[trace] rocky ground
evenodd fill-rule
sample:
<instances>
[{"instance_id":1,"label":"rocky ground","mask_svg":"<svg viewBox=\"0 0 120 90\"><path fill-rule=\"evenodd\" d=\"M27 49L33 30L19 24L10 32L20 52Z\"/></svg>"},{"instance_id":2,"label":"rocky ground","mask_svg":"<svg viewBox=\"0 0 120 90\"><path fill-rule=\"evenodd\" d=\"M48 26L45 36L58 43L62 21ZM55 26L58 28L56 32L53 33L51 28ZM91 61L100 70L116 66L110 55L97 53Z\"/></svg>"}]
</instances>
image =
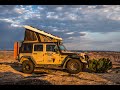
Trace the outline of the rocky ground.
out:
<instances>
[{"instance_id":1,"label":"rocky ground","mask_svg":"<svg viewBox=\"0 0 120 90\"><path fill-rule=\"evenodd\" d=\"M14 60L13 55L13 51L0 51L0 85L120 85L120 68L118 66L113 68L106 73L91 73L86 71L78 73L79 74L72 74L72 75L66 72L61 70L51 69L36 69L34 73L32 74L26 74L22 73L21 68L22 67L18 64L17 60Z\"/></svg>"}]
</instances>

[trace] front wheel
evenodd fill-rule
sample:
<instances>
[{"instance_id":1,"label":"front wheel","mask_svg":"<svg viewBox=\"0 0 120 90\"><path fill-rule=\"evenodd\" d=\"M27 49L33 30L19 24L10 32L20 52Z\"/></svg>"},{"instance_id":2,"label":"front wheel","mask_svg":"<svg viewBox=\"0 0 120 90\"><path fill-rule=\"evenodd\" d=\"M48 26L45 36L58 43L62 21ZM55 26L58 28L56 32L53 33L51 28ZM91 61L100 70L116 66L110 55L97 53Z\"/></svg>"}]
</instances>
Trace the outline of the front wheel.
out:
<instances>
[{"instance_id":1,"label":"front wheel","mask_svg":"<svg viewBox=\"0 0 120 90\"><path fill-rule=\"evenodd\" d=\"M22 71L25 73L29 74L33 72L34 70L34 65L31 61L27 60L23 62L22 65Z\"/></svg>"},{"instance_id":2,"label":"front wheel","mask_svg":"<svg viewBox=\"0 0 120 90\"><path fill-rule=\"evenodd\" d=\"M82 72L83 65L80 61L75 59L72 59L68 61L66 65L66 68L68 72L72 74L76 74L80 72L81 70Z\"/></svg>"}]
</instances>

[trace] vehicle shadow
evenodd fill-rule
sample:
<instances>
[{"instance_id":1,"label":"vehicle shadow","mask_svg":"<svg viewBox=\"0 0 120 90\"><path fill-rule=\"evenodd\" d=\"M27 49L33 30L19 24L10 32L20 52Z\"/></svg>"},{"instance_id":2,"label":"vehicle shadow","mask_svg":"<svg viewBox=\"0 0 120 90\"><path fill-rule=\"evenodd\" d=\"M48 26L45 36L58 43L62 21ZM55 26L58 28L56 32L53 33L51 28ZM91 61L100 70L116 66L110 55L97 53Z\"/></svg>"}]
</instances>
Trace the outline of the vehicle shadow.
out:
<instances>
[{"instance_id":1,"label":"vehicle shadow","mask_svg":"<svg viewBox=\"0 0 120 90\"><path fill-rule=\"evenodd\" d=\"M34 78L30 79L32 78L21 80L15 83L15 85L53 85L51 83L46 80L42 80Z\"/></svg>"},{"instance_id":2,"label":"vehicle shadow","mask_svg":"<svg viewBox=\"0 0 120 90\"><path fill-rule=\"evenodd\" d=\"M35 74L50 74L52 72L61 71L62 72L66 72L67 74L67 71L62 69L49 68L45 68L41 67L40 68L36 68L32 74L34 75ZM4 63L0 63L0 64L9 65L10 66L16 71L23 73L22 70L22 66L17 62L9 63L11 62L2 62Z\"/></svg>"},{"instance_id":3,"label":"vehicle shadow","mask_svg":"<svg viewBox=\"0 0 120 90\"><path fill-rule=\"evenodd\" d=\"M0 76L1 74L0 79L0 85L52 85L49 81L40 79L41 78L38 78L43 76L35 77L37 76L30 78L32 77L24 77L23 75L13 72L7 71L9 72L0 72Z\"/></svg>"}]
</instances>

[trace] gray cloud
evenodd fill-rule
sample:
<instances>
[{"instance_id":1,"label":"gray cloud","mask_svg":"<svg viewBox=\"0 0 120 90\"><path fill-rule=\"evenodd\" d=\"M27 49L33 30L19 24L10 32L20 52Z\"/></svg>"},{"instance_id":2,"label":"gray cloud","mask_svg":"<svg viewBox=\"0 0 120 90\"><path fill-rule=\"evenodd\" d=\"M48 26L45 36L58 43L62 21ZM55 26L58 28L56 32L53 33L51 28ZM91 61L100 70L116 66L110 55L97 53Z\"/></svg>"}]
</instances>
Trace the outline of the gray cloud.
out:
<instances>
[{"instance_id":1,"label":"gray cloud","mask_svg":"<svg viewBox=\"0 0 120 90\"><path fill-rule=\"evenodd\" d=\"M73 41L77 41L77 42L74 43L78 43L78 40L80 41L85 48L88 48L93 45L102 45L98 47L101 48L105 42L106 46L107 45L110 43L112 43L111 40L103 41L97 40L97 39L94 41L84 40L84 42L82 37L87 37L87 32L95 33L95 32L99 33L103 33L105 35L110 32L119 32L120 30L120 21L119 17L120 11L120 6L108 5L32 5L34 6L28 5L5 5L1 5L0 8L0 27L1 25L0 34L0 42L3 44L0 44L0 46L1 50L4 46L5 43L7 46L7 48L13 48L13 42L16 41L23 40L24 34L24 28L20 27L23 25L30 25L32 26L40 29L58 36L62 37L65 43L72 43ZM116 44L109 45L111 46L114 45L114 48L120 44L116 43ZM117 37L114 39L116 40L119 38ZM87 44L86 46L84 45L86 42ZM76 38L76 37L80 37L77 39Z\"/></svg>"},{"instance_id":2,"label":"gray cloud","mask_svg":"<svg viewBox=\"0 0 120 90\"><path fill-rule=\"evenodd\" d=\"M84 36L88 33L85 32L80 32L80 36Z\"/></svg>"},{"instance_id":3,"label":"gray cloud","mask_svg":"<svg viewBox=\"0 0 120 90\"><path fill-rule=\"evenodd\" d=\"M10 26L10 23L2 22L0 22L1 29L0 30L0 49L13 49L13 45L15 41L18 41L23 40L24 36L23 37L24 33L24 29L16 28Z\"/></svg>"},{"instance_id":4,"label":"gray cloud","mask_svg":"<svg viewBox=\"0 0 120 90\"><path fill-rule=\"evenodd\" d=\"M14 9L15 7L15 5L0 5L0 10L1 12L5 11L9 11L10 9L10 11Z\"/></svg>"}]
</instances>

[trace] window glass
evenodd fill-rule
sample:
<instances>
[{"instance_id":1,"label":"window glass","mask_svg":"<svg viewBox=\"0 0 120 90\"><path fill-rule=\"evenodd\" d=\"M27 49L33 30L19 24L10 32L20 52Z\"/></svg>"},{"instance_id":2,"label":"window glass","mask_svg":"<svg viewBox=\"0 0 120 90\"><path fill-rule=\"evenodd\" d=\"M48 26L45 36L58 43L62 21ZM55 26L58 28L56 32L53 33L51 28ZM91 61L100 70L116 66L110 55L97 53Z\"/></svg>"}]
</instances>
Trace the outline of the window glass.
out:
<instances>
[{"instance_id":1,"label":"window glass","mask_svg":"<svg viewBox=\"0 0 120 90\"><path fill-rule=\"evenodd\" d=\"M56 51L54 50L55 46L56 45L46 45L46 51Z\"/></svg>"},{"instance_id":2,"label":"window glass","mask_svg":"<svg viewBox=\"0 0 120 90\"><path fill-rule=\"evenodd\" d=\"M66 48L62 45L58 46L60 47L60 50L66 50Z\"/></svg>"},{"instance_id":3,"label":"window glass","mask_svg":"<svg viewBox=\"0 0 120 90\"><path fill-rule=\"evenodd\" d=\"M34 45L34 51L43 51L43 45Z\"/></svg>"},{"instance_id":4,"label":"window glass","mask_svg":"<svg viewBox=\"0 0 120 90\"><path fill-rule=\"evenodd\" d=\"M21 53L32 53L32 44L24 43L23 45L22 43L21 49Z\"/></svg>"}]
</instances>

